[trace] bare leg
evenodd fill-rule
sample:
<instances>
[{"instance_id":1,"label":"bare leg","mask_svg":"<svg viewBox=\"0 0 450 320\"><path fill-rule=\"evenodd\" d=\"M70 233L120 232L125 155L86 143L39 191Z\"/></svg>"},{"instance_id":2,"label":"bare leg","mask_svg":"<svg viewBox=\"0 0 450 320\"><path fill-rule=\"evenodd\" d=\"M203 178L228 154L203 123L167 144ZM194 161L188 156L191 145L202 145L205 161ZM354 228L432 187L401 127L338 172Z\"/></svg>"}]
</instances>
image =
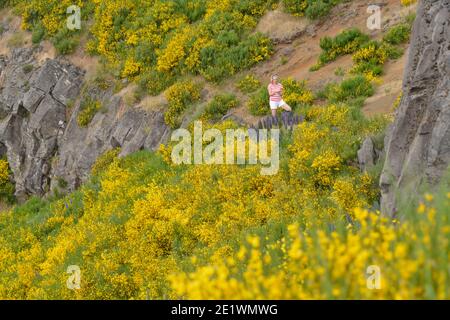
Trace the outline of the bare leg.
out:
<instances>
[{"instance_id":1,"label":"bare leg","mask_svg":"<svg viewBox=\"0 0 450 320\"><path fill-rule=\"evenodd\" d=\"M281 106L281 108L288 112L291 112L292 110L292 108L287 104L283 104L285 105Z\"/></svg>"},{"instance_id":2,"label":"bare leg","mask_svg":"<svg viewBox=\"0 0 450 320\"><path fill-rule=\"evenodd\" d=\"M271 109L272 115L272 117L276 117L277 113L277 110L275 109Z\"/></svg>"}]
</instances>

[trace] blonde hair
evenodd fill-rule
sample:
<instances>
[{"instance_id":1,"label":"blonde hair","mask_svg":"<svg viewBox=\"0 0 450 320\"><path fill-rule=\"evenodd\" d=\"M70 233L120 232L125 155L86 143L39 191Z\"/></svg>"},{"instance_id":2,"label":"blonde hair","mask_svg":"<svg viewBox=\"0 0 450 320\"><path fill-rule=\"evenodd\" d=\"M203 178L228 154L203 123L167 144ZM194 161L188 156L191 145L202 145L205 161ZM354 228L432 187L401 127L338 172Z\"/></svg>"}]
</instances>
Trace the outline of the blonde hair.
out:
<instances>
[{"instance_id":1,"label":"blonde hair","mask_svg":"<svg viewBox=\"0 0 450 320\"><path fill-rule=\"evenodd\" d=\"M277 74L273 74L272 76L271 74L271 81L278 79L279 79L278 75Z\"/></svg>"}]
</instances>

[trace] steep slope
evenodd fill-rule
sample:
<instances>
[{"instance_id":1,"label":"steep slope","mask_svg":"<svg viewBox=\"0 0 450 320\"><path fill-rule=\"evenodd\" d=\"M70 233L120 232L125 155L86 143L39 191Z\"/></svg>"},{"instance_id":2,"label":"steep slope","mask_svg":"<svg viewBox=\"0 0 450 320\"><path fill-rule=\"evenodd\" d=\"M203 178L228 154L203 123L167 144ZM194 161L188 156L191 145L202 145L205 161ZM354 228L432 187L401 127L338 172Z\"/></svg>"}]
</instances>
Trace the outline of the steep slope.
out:
<instances>
[{"instance_id":1,"label":"steep slope","mask_svg":"<svg viewBox=\"0 0 450 320\"><path fill-rule=\"evenodd\" d=\"M404 77L403 90L403 97L393 125L387 138L386 153L386 160L380 182L382 193L382 208L386 213L394 214L400 201L406 201L416 194L419 187L426 183L434 185L439 181L447 169L450 162L450 96L449 92L450 78L450 1L439 1L423 0L420 4L412 36L411 49Z\"/></svg>"},{"instance_id":2,"label":"steep slope","mask_svg":"<svg viewBox=\"0 0 450 320\"><path fill-rule=\"evenodd\" d=\"M150 109L146 112L137 106L128 106L124 98L134 88L130 85L117 94L109 87L103 90L81 85L86 78L83 71L60 59L41 61L42 55L32 49L14 50L11 58L0 59L0 69L8 85L1 90L4 120L16 119L16 126L5 123L5 128L19 128L12 132L5 131L5 144L0 146L1 151L21 160L10 164L19 176L26 173L36 183L19 187L26 193L43 193L48 185L66 186L70 190L87 180L73 192L52 197L35 197L0 214L0 298L15 299L384 299L448 299L450 283L448 264L450 219L448 191L425 195L418 207L402 211L406 221L394 220L377 213L379 172L373 154L385 129L386 117L364 117L360 103L374 87L364 76L358 74L344 90L341 82L335 85L339 99L322 101L320 105L303 105L301 111L306 120L291 130L282 130L279 173L269 177L260 175L260 166L228 165L179 166L172 163L170 155L174 144L168 144L156 152L141 149L153 149L171 132L164 123L162 111ZM368 266L378 266L382 272L382 289L367 290ZM79 291L67 288L68 266L79 266L82 276ZM343 62L350 68L350 56L346 55L313 74L319 82ZM110 153L95 164L91 177L87 178L94 160L104 151L121 146L122 158ZM273 71L279 64L278 55L260 68L261 74ZM230 121L207 123L222 132L237 125ZM87 121L79 121L90 107L100 110ZM283 67L283 76L288 76L289 66L302 63L294 59ZM363 171L356 164L357 150L365 140L359 156ZM361 13L369 1L355 1ZM159 104L159 97L147 97L145 102ZM310 63L317 61L317 53L307 58ZM40 117L39 125L30 125L36 117ZM210 90L202 103L214 96ZM20 151L10 147L20 141ZM42 106L41 96L51 102ZM207 92L212 86L209 82L202 90ZM17 62L26 58L26 67ZM285 48L279 47L279 54L286 53ZM318 38L313 43L318 52ZM127 84L129 80L121 79L120 84Z\"/></svg>"},{"instance_id":3,"label":"steep slope","mask_svg":"<svg viewBox=\"0 0 450 320\"><path fill-rule=\"evenodd\" d=\"M43 41L37 49L32 49L29 44L23 50L1 50L5 53L2 76L5 81L0 89L0 101L3 101L4 116L10 118L2 120L4 130L2 155L7 155L17 184L16 193L21 199L33 194L42 195L58 186L64 186L65 191L74 190L87 180L90 169L98 156L113 148L122 147L122 155L145 148L155 149L159 143L167 140L169 129L164 123L163 112L158 97L146 97L139 105L127 106L122 95L109 90L89 90L84 94L80 94L81 88L94 77L95 68L82 48L67 57L63 64L72 71L65 76L71 78L74 72L81 73L74 78L76 90L59 99L61 115L53 129L51 146L44 142L44 151L39 149L42 142L36 142L27 126L27 112L15 116L23 99L37 99L35 103L41 103L41 93L52 97L52 87L59 81L58 90L69 90L65 81L59 78L61 60L55 58L55 50L48 41ZM316 60L320 53L319 38L328 35L332 36L353 25L364 28L367 17L367 7L371 1L359 0L339 4L331 13L332 18L313 22L284 13L280 9L266 12L255 30L268 32L275 44L275 55L266 62L261 62L249 71L265 82L269 73L278 72L283 78L292 77L300 81L306 79L312 88L318 90L331 80L341 81L342 77L334 74L335 68L351 69L351 56L345 56L315 72L309 72L309 68ZM79 127L77 120L85 101L85 97L90 95L93 102L101 104L101 109L86 128ZM382 93L371 98L369 106L371 114L388 111L400 88L395 86L386 99ZM224 83L216 86L210 83L204 85L204 91L209 91L201 105L205 105L216 93L237 91L236 83L241 75L237 75ZM399 1L390 0L383 3L385 25L397 23L403 14ZM239 122L257 124L259 117L250 116L246 104L247 96L237 93L242 107L231 112ZM8 31L0 42L0 47L5 47L14 34L22 32L28 41L31 35L20 30L20 19L16 17L9 24L4 17L2 23ZM56 69L56 77L45 92L35 91L39 82L51 65ZM396 76L404 61L400 60L395 63L395 69L387 75L388 79L378 91L385 91L398 81ZM156 108L141 108L145 103L153 104L156 100ZM26 73L20 67L26 63L32 70ZM378 30L372 36L377 37L383 33ZM285 64L279 65L282 58L288 59ZM17 124L12 127L12 113ZM40 72L36 80L28 81ZM12 130L16 130L14 135L6 135ZM20 61L26 53L27 61ZM50 126L44 122L39 127ZM273 25L273 20L281 22ZM24 148L32 143L33 147ZM342 15L338 12L349 12ZM129 86L131 94L134 90ZM49 107L52 114L54 108Z\"/></svg>"},{"instance_id":4,"label":"steep slope","mask_svg":"<svg viewBox=\"0 0 450 320\"><path fill-rule=\"evenodd\" d=\"M270 29L274 35L268 34L279 44L272 59L262 63L252 70L262 80L266 82L271 73L277 73L283 78L291 77L300 81L305 80L314 91L323 89L329 82L340 81L344 78L344 74L348 74L353 65L350 55L343 56L314 72L309 70L316 62L321 52L320 45L320 39L326 36L334 37L345 29L356 27L368 34L374 39L380 39L387 29L398 23L402 22L407 15L416 11L416 4L404 8L399 0L388 0L377 3L381 6L382 30L367 30L367 20L369 16L366 9L374 2L365 0L343 2L335 7L328 18L320 21L305 23L303 18L297 18L295 25L292 18L285 18L283 22L277 23L271 22ZM404 56L395 61L387 61L385 68L385 73L381 77L382 84L377 86L375 94L366 101L363 110L365 115L370 116L380 114L391 113L394 102L401 92L402 77L406 60L406 51ZM280 19L279 14L269 14L260 21L263 26L261 30L265 31L270 28L266 26L272 17ZM336 70L341 70L342 74L336 74ZM293 30L284 30L290 26ZM286 39L279 35L283 35Z\"/></svg>"}]
</instances>

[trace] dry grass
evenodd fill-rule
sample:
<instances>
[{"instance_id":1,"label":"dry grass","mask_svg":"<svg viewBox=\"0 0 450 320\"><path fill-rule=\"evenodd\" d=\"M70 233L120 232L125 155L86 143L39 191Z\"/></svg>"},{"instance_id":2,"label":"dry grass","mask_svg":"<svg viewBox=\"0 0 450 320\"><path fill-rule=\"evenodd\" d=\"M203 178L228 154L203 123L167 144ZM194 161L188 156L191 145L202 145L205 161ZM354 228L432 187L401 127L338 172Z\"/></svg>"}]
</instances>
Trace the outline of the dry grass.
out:
<instances>
[{"instance_id":1,"label":"dry grass","mask_svg":"<svg viewBox=\"0 0 450 320\"><path fill-rule=\"evenodd\" d=\"M295 17L291 15L278 10L269 11L260 21L256 29L258 31L267 34L273 41L278 42L282 42L289 41L295 38L304 33L309 23L307 19L303 18Z\"/></svg>"}]
</instances>

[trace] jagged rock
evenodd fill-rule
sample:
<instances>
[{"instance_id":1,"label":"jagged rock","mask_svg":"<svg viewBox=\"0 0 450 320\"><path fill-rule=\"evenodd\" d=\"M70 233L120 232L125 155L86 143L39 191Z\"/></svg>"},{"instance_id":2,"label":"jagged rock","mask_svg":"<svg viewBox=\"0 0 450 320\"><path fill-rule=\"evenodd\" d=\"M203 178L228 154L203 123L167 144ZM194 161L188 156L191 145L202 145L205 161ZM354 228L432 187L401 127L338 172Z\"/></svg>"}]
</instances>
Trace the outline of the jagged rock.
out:
<instances>
[{"instance_id":1,"label":"jagged rock","mask_svg":"<svg viewBox=\"0 0 450 320\"><path fill-rule=\"evenodd\" d=\"M148 135L144 143L144 149L155 150L159 147L162 142L168 141L171 130L165 123L164 118L164 114L160 112L156 112L150 115L153 121L152 134Z\"/></svg>"},{"instance_id":2,"label":"jagged rock","mask_svg":"<svg viewBox=\"0 0 450 320\"><path fill-rule=\"evenodd\" d=\"M375 158L376 156L374 144L371 138L367 137L364 141L362 145L360 150L358 150L357 154L359 166L362 171L367 171L367 170L375 165Z\"/></svg>"},{"instance_id":3,"label":"jagged rock","mask_svg":"<svg viewBox=\"0 0 450 320\"><path fill-rule=\"evenodd\" d=\"M34 113L37 107L45 96L45 92L37 88L33 87L27 92L26 92L23 98L22 104L25 109L30 113Z\"/></svg>"},{"instance_id":4,"label":"jagged rock","mask_svg":"<svg viewBox=\"0 0 450 320\"><path fill-rule=\"evenodd\" d=\"M148 112L136 108L126 107L121 97L110 92L89 92L92 97L99 98L105 110L96 114L87 128L80 128L77 122L77 117L80 112L80 92L83 84L84 72L80 69L61 59L47 60L40 66L36 62L35 55L39 48L32 49L15 49L9 59L0 55L0 154L7 156L16 184L16 195L21 201L31 195L43 196L60 184L61 178L67 182L69 191L79 187L89 176L92 165L101 154L115 147L121 147L120 157L145 148L155 149L169 138L170 130L164 123L164 114L158 111ZM76 101L73 112L69 114L67 105ZM23 67L28 64L33 66L31 71L26 72Z\"/></svg>"},{"instance_id":5,"label":"jagged rock","mask_svg":"<svg viewBox=\"0 0 450 320\"><path fill-rule=\"evenodd\" d=\"M305 30L307 35L313 38L316 37L317 34L316 30L316 26L312 24L311 24L307 26L306 30Z\"/></svg>"},{"instance_id":6,"label":"jagged rock","mask_svg":"<svg viewBox=\"0 0 450 320\"><path fill-rule=\"evenodd\" d=\"M282 50L282 54L287 57L291 56L295 51L295 49L291 46L289 46L287 47Z\"/></svg>"},{"instance_id":7,"label":"jagged rock","mask_svg":"<svg viewBox=\"0 0 450 320\"><path fill-rule=\"evenodd\" d=\"M7 63L7 59L6 56L2 55L0 55L0 77L2 73L2 72L6 67Z\"/></svg>"},{"instance_id":8,"label":"jagged rock","mask_svg":"<svg viewBox=\"0 0 450 320\"><path fill-rule=\"evenodd\" d=\"M51 166L51 159L56 154L58 132L60 128L58 124L66 118L66 106L52 96L52 90L64 74L64 63L54 60L48 60L43 66L35 68L29 73L24 71L24 64L34 64L34 49L17 49L12 52L11 58L2 70L3 84L0 93L0 107L6 115L0 122L0 143L5 146L8 159L16 184L16 194L20 197L32 194L42 195L48 192L50 180L49 174ZM78 69L78 73L68 74L75 78L82 72Z\"/></svg>"},{"instance_id":9,"label":"jagged rock","mask_svg":"<svg viewBox=\"0 0 450 320\"><path fill-rule=\"evenodd\" d=\"M52 91L53 98L57 100L66 105L71 101L75 100L77 96L81 89L81 86L84 75L80 70L75 67L70 65L66 65L62 70L63 72Z\"/></svg>"},{"instance_id":10,"label":"jagged rock","mask_svg":"<svg viewBox=\"0 0 450 320\"><path fill-rule=\"evenodd\" d=\"M24 64L32 62L32 61L34 57L33 56L36 50L35 48L16 48L12 50L11 59L13 61L17 64L18 67L22 68Z\"/></svg>"},{"instance_id":11,"label":"jagged rock","mask_svg":"<svg viewBox=\"0 0 450 320\"><path fill-rule=\"evenodd\" d=\"M55 60L49 60L36 72L34 72L32 77L31 77L29 82L31 86L37 88L46 93L50 92L56 84L61 78L63 74L63 66Z\"/></svg>"},{"instance_id":12,"label":"jagged rock","mask_svg":"<svg viewBox=\"0 0 450 320\"><path fill-rule=\"evenodd\" d=\"M69 120L64 133L58 142L57 160L52 168L51 174L52 178L51 189L55 188L58 184L58 180L62 179L67 182L68 189L72 190L78 187L80 183L88 179L92 166L100 155L114 148L121 148L120 156L122 157L145 148L151 150L157 149L161 143L166 142L171 130L165 125L163 112L146 112L140 109L125 106L121 97L106 93L102 100L107 112L98 112L94 117L87 128L79 128L77 121L77 116L79 112L79 104Z\"/></svg>"},{"instance_id":13,"label":"jagged rock","mask_svg":"<svg viewBox=\"0 0 450 320\"><path fill-rule=\"evenodd\" d=\"M381 206L383 212L389 215L395 215L398 205L412 197L424 183L435 185L440 181L450 162L450 96L449 92L450 82L450 0L441 1L423 0L419 3L417 17L411 37L411 45L408 62L405 72L403 87L404 97L398 109L395 121L389 131L386 141L386 159L380 181L382 196Z\"/></svg>"}]
</instances>

